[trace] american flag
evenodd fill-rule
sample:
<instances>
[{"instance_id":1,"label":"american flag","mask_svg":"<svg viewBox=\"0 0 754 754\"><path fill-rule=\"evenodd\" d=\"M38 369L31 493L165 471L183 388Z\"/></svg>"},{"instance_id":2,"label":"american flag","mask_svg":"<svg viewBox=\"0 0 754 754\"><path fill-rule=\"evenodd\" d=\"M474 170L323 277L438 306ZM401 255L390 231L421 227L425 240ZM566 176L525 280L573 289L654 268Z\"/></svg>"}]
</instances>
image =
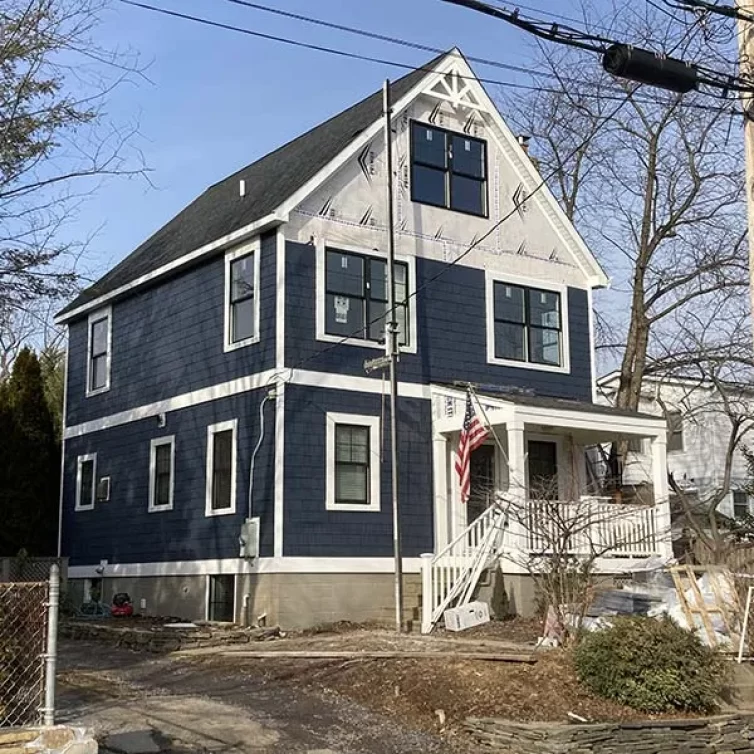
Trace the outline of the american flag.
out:
<instances>
[{"instance_id":1,"label":"american flag","mask_svg":"<svg viewBox=\"0 0 754 754\"><path fill-rule=\"evenodd\" d=\"M462 503L467 503L470 492L470 456L473 450L480 446L488 436L489 432L476 415L472 403L470 391L467 395L465 414L456 457L455 468L459 478Z\"/></svg>"}]
</instances>

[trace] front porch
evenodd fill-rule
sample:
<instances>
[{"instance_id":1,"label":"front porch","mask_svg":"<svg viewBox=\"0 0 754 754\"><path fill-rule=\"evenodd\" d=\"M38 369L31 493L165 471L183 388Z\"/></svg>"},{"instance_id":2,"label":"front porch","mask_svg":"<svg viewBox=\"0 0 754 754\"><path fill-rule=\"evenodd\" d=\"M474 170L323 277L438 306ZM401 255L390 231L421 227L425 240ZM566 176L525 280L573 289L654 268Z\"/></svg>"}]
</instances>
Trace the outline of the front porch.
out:
<instances>
[{"instance_id":1,"label":"front porch","mask_svg":"<svg viewBox=\"0 0 754 754\"><path fill-rule=\"evenodd\" d=\"M622 574L645 567L647 558L670 559L672 552L666 454L666 424L664 418L627 412L582 402L536 397L523 393L473 394L474 411L490 432L485 442L471 456L471 493L468 503L462 504L454 460L466 408L466 389L432 386L435 537L434 553L423 558L423 590L436 615L444 606L469 599L481 571L498 561L504 574L528 575L550 556L572 556L590 560L594 573ZM606 447L616 442L625 445L639 440L649 442L651 463L646 476L652 483L634 491L629 503L607 481Z\"/></svg>"}]
</instances>

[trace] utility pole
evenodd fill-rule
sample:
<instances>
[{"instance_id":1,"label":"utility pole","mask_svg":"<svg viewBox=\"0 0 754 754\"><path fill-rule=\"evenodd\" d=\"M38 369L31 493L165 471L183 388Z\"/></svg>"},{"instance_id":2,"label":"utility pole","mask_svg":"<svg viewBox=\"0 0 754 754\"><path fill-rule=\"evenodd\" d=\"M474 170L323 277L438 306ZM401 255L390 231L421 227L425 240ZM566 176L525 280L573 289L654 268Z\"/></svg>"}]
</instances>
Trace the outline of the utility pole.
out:
<instances>
[{"instance_id":1,"label":"utility pole","mask_svg":"<svg viewBox=\"0 0 754 754\"><path fill-rule=\"evenodd\" d=\"M749 278L751 309L754 314L754 92L744 90L741 94L742 107L744 114L744 126L746 193L748 231ZM738 17L739 59L740 76L754 80L754 22L749 19L754 18L754 0L736 0L736 6L740 13Z\"/></svg>"},{"instance_id":2,"label":"utility pole","mask_svg":"<svg viewBox=\"0 0 754 754\"><path fill-rule=\"evenodd\" d=\"M397 633L402 632L403 592L401 541L398 472L397 401L397 381L396 372L398 356L398 327L396 311L394 269L395 263L393 201L392 131L391 118L390 81L386 79L383 89L384 128L386 160L386 186L387 266L388 316L385 327L386 354L389 360L391 458L391 484L393 519L393 532L395 591L395 620Z\"/></svg>"}]
</instances>

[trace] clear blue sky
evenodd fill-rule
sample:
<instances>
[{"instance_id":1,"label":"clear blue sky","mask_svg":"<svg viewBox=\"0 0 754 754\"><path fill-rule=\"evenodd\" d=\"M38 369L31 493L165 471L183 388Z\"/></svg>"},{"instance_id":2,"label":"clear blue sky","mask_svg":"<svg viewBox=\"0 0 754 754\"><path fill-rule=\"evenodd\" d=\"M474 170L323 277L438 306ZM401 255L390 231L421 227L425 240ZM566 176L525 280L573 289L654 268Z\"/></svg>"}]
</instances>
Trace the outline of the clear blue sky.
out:
<instances>
[{"instance_id":1,"label":"clear blue sky","mask_svg":"<svg viewBox=\"0 0 754 754\"><path fill-rule=\"evenodd\" d=\"M70 231L83 235L96 231L82 265L91 276L101 275L175 214L205 188L379 88L386 77L396 79L406 72L398 68L341 58L160 15L114 1L96 35L106 47L132 47L140 53L149 80L121 86L108 98L107 115L120 124L138 118L140 135L135 143L142 149L154 188L141 179L113 179L100 186ZM471 11L436 0L261 0L265 5L442 48L458 45L465 54L520 65L531 64L531 40L524 32ZM433 55L235 6L224 0L144 0L155 5L269 33L419 66ZM473 63L479 76L531 84L529 76ZM529 0L527 6L541 9L542 15L576 13L570 1Z\"/></svg>"}]
</instances>

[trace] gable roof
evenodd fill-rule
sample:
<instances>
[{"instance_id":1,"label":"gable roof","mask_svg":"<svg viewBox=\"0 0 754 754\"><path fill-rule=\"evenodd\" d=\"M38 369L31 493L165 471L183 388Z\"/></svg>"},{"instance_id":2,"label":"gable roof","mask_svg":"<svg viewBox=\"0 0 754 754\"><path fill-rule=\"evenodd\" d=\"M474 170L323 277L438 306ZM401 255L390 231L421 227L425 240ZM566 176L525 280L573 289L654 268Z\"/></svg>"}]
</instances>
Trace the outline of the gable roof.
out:
<instances>
[{"instance_id":1,"label":"gable roof","mask_svg":"<svg viewBox=\"0 0 754 754\"><path fill-rule=\"evenodd\" d=\"M210 187L110 271L80 294L57 315L61 318L71 312L220 238L268 216L331 161L382 114L382 89ZM391 96L395 102L405 95L428 74L429 70L451 53L447 52L438 56L420 68L391 83ZM239 180L245 180L246 194L240 197Z\"/></svg>"}]
</instances>

